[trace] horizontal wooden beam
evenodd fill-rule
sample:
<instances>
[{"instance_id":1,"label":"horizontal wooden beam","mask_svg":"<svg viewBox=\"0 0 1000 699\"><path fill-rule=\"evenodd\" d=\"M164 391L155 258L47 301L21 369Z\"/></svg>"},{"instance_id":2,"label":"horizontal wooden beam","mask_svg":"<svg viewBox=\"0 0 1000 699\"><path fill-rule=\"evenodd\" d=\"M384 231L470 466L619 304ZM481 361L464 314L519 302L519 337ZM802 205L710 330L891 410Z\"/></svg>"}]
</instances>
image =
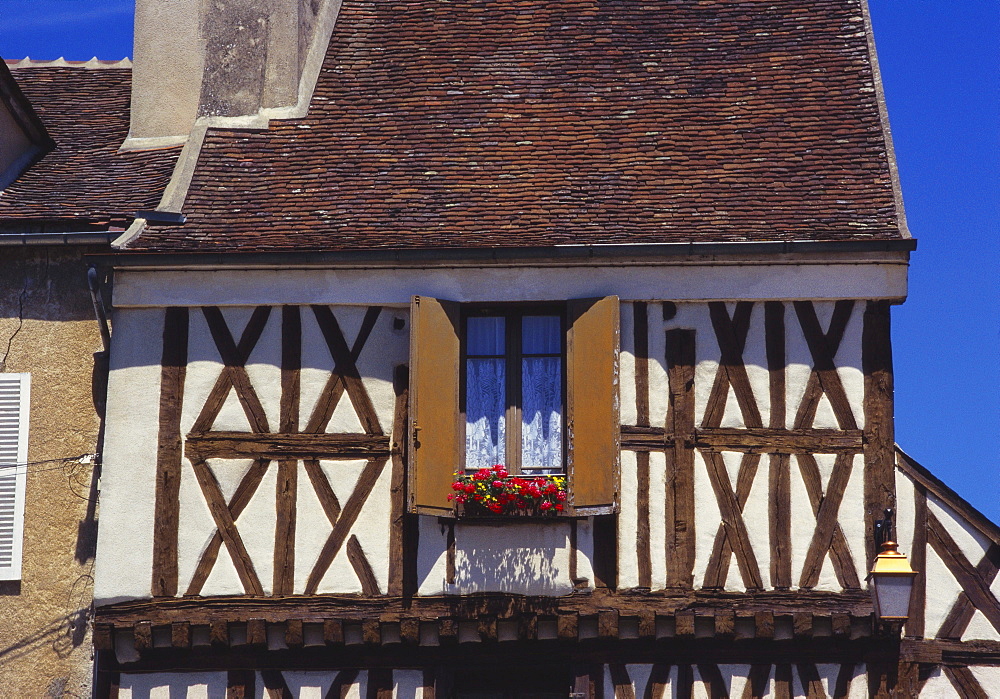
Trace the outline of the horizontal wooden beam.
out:
<instances>
[{"instance_id":1,"label":"horizontal wooden beam","mask_svg":"<svg viewBox=\"0 0 1000 699\"><path fill-rule=\"evenodd\" d=\"M259 668L318 670L350 668L383 668L453 666L470 666L489 672L511 672L510 668L542 662L557 668L576 664L607 663L652 664L667 661L672 665L688 665L700 663L730 664L819 663L896 663L898 645L885 638L870 637L852 641L827 637L808 639L755 640L744 641L714 638L665 638L627 641L593 638L584 643L570 644L559 641L485 642L450 643L432 646L397 643L377 646L361 643L349 643L333 652L325 645L306 645L300 648L269 649L244 645L220 650L198 646L189 649L155 648L140 655L138 661L123 663L110 662L109 670L125 672L187 671L226 668L232 669Z\"/></svg>"},{"instance_id":2,"label":"horizontal wooden beam","mask_svg":"<svg viewBox=\"0 0 1000 699\"><path fill-rule=\"evenodd\" d=\"M222 618L230 622L245 622L257 618L273 622L312 618L350 620L375 616L398 623L404 617L427 621L442 619L476 620L483 615L493 615L500 619L515 619L526 613L553 620L564 614L597 615L602 611L615 610L622 616L637 617L649 613L671 617L684 611L713 615L716 611L748 614L763 611L776 615L791 615L806 610L815 615L847 614L857 617L872 615L872 601L868 592L775 591L748 593L709 591L622 593L598 590L574 593L558 597L528 596L498 593L458 596L399 597L387 596L331 595L273 597L266 598L238 596L164 598L121 603L96 608L95 622L129 625L145 621L158 625L181 621L203 625Z\"/></svg>"},{"instance_id":3,"label":"horizontal wooden beam","mask_svg":"<svg viewBox=\"0 0 1000 699\"><path fill-rule=\"evenodd\" d=\"M259 458L275 460L290 459L327 459L334 460L361 459L391 454L390 438L386 436L355 434L300 434L232 432L218 432L190 433L185 440L185 454L189 459L198 460L213 458L235 459L240 458Z\"/></svg>"},{"instance_id":4,"label":"horizontal wooden beam","mask_svg":"<svg viewBox=\"0 0 1000 699\"><path fill-rule=\"evenodd\" d=\"M996 641L977 640L965 641L937 639L905 639L901 641L900 656L903 661L964 666L971 665L985 665L1000 666L1000 642Z\"/></svg>"},{"instance_id":5,"label":"horizontal wooden beam","mask_svg":"<svg viewBox=\"0 0 1000 699\"><path fill-rule=\"evenodd\" d=\"M697 429L690 440L692 446L708 451L732 451L748 453L861 453L864 445L863 433L859 430L746 428L742 429L719 428ZM637 451L656 451L665 449L667 436L662 428L631 426L621 426L621 449Z\"/></svg>"}]
</instances>

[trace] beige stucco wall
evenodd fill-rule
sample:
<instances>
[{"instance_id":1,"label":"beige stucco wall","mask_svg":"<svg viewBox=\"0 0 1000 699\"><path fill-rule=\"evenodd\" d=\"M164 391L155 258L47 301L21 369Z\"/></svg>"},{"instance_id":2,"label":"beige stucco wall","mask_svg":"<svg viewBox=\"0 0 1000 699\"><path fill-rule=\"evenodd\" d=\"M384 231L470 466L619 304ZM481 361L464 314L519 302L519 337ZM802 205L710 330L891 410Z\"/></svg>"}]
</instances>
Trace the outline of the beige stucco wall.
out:
<instances>
[{"instance_id":1,"label":"beige stucco wall","mask_svg":"<svg viewBox=\"0 0 1000 699\"><path fill-rule=\"evenodd\" d=\"M94 507L90 507L92 466L72 462L29 465L26 490L24 551L21 581L0 581L0 695L7 697L35 697L90 696L91 648L87 631L92 585ZM94 352L102 348L89 297L81 248L0 248L0 372L31 372L29 463L96 452L99 421L92 402L91 383Z\"/></svg>"}]
</instances>

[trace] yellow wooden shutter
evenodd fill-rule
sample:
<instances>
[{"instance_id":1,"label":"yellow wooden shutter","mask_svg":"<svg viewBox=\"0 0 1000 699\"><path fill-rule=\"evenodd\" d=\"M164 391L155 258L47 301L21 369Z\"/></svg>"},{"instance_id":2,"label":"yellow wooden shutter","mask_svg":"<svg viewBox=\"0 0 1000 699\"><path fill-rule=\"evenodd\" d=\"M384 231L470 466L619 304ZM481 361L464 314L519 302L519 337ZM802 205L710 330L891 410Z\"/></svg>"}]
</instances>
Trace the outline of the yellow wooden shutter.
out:
<instances>
[{"instance_id":1,"label":"yellow wooden shutter","mask_svg":"<svg viewBox=\"0 0 1000 699\"><path fill-rule=\"evenodd\" d=\"M411 301L409 479L409 508L411 512L448 516L453 513L452 505L447 499L454 473L461 463L459 398L460 372L459 307L457 303L416 295Z\"/></svg>"},{"instance_id":2,"label":"yellow wooden shutter","mask_svg":"<svg viewBox=\"0 0 1000 699\"><path fill-rule=\"evenodd\" d=\"M569 330L567 346L567 392L568 476L572 511L577 514L600 514L614 511L618 501L619 441L619 302L617 295L602 298L569 300L568 304Z\"/></svg>"}]
</instances>

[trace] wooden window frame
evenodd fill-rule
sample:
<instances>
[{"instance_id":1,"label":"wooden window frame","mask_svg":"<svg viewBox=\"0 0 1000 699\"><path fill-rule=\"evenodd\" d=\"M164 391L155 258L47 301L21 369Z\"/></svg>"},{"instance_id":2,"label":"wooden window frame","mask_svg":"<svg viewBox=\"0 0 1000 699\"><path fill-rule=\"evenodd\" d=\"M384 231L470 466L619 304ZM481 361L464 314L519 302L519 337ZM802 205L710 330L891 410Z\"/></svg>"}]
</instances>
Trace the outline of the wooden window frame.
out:
<instances>
[{"instance_id":1,"label":"wooden window frame","mask_svg":"<svg viewBox=\"0 0 1000 699\"><path fill-rule=\"evenodd\" d=\"M572 517L613 514L619 510L620 463L619 368L620 338L619 297L613 296L568 299L564 302L520 304L532 312L547 313L547 308L564 308L565 352L563 384L563 450L569 496L563 516ZM407 508L411 513L449 518L455 516L454 505L448 499L456 470L464 470L465 452L462 376L464 372L461 345L464 313L479 308L515 308L517 304L471 304L417 295L411 298L410 382L407 445Z\"/></svg>"},{"instance_id":2,"label":"wooden window frame","mask_svg":"<svg viewBox=\"0 0 1000 699\"><path fill-rule=\"evenodd\" d=\"M567 315L565 302L543 303L475 304L463 304L461 309L459 398L461 455L460 468L465 472L467 455L466 442L467 415L466 411L468 342L467 327L469 318L482 317L503 317L505 322L505 349L503 357L506 365L506 377L505 394L506 441L505 445L506 459L505 468L512 474L517 475L522 473L522 387L521 362L523 358L522 345L522 318L532 316L558 316L560 324L560 395L562 420L560 470L555 475L565 475L567 470L567 441L566 418L567 394ZM529 355L534 356L557 356L553 355Z\"/></svg>"}]
</instances>

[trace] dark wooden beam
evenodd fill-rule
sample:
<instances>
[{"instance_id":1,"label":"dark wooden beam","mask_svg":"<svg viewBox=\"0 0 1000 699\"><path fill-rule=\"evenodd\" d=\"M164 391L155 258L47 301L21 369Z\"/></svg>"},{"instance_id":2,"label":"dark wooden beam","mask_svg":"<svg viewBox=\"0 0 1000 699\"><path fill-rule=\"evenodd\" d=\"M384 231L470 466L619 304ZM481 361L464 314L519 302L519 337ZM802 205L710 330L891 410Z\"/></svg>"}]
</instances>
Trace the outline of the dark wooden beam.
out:
<instances>
[{"instance_id":1,"label":"dark wooden beam","mask_svg":"<svg viewBox=\"0 0 1000 699\"><path fill-rule=\"evenodd\" d=\"M272 433L266 434L216 431L188 434L184 447L185 455L191 459L224 458L228 459L247 458L263 458L276 460L293 459L315 459L336 460L359 459L391 454L390 437L381 435Z\"/></svg>"}]
</instances>

